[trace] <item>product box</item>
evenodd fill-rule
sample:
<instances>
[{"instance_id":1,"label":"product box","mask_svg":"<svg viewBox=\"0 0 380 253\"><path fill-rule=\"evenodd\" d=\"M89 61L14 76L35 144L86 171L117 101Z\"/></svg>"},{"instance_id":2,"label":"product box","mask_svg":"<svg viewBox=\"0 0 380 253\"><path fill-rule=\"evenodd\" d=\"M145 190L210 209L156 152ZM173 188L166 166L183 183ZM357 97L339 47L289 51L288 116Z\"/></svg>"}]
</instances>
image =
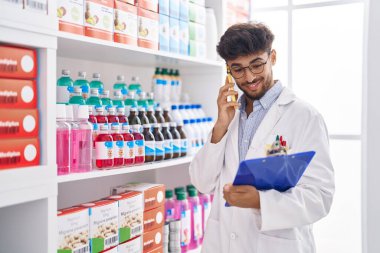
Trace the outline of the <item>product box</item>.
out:
<instances>
[{"instance_id":1,"label":"product box","mask_svg":"<svg viewBox=\"0 0 380 253\"><path fill-rule=\"evenodd\" d=\"M189 0L190 3L196 4L200 6L205 6L205 0Z\"/></svg>"},{"instance_id":2,"label":"product box","mask_svg":"<svg viewBox=\"0 0 380 253\"><path fill-rule=\"evenodd\" d=\"M168 0L170 1L169 8L169 15L172 19L173 18L179 19L180 3L179 0Z\"/></svg>"},{"instance_id":3,"label":"product box","mask_svg":"<svg viewBox=\"0 0 380 253\"><path fill-rule=\"evenodd\" d=\"M39 124L38 109L0 109L0 139L7 138L25 138L38 137L39 129Z\"/></svg>"},{"instance_id":4,"label":"product box","mask_svg":"<svg viewBox=\"0 0 380 253\"><path fill-rule=\"evenodd\" d=\"M205 42L200 42L192 40L190 40L189 50L190 56L202 58L206 58L207 55L206 46Z\"/></svg>"},{"instance_id":5,"label":"product box","mask_svg":"<svg viewBox=\"0 0 380 253\"><path fill-rule=\"evenodd\" d=\"M177 53L179 53L179 20L174 18L170 17L169 23L170 27L170 39L169 43L170 47L170 52Z\"/></svg>"},{"instance_id":6,"label":"product box","mask_svg":"<svg viewBox=\"0 0 380 253\"><path fill-rule=\"evenodd\" d=\"M164 253L163 248L161 245L160 247L159 247L148 252L149 253Z\"/></svg>"},{"instance_id":7,"label":"product box","mask_svg":"<svg viewBox=\"0 0 380 253\"><path fill-rule=\"evenodd\" d=\"M193 22L189 22L189 39L201 42L205 42L206 40L206 30L204 25L195 23Z\"/></svg>"},{"instance_id":8,"label":"product box","mask_svg":"<svg viewBox=\"0 0 380 253\"><path fill-rule=\"evenodd\" d=\"M162 205L164 205L165 187L163 184L145 183L131 183L126 185L114 187L111 191L113 196L114 195L119 194L128 191L135 191L142 192L144 195L144 211L145 211L156 208Z\"/></svg>"},{"instance_id":9,"label":"product box","mask_svg":"<svg viewBox=\"0 0 380 253\"><path fill-rule=\"evenodd\" d=\"M180 21L179 24L179 50L180 54L187 55L189 54L189 23L185 21Z\"/></svg>"},{"instance_id":10,"label":"product box","mask_svg":"<svg viewBox=\"0 0 380 253\"><path fill-rule=\"evenodd\" d=\"M81 206L89 208L89 219L90 229L89 233L90 241L91 253L97 253L106 250L118 245L118 202L111 200L101 200L91 203L82 204Z\"/></svg>"},{"instance_id":11,"label":"product box","mask_svg":"<svg viewBox=\"0 0 380 253\"><path fill-rule=\"evenodd\" d=\"M158 0L139 0L137 1L138 3L138 7L155 12L156 13L158 13Z\"/></svg>"},{"instance_id":12,"label":"product box","mask_svg":"<svg viewBox=\"0 0 380 253\"><path fill-rule=\"evenodd\" d=\"M114 41L117 42L137 46L137 7L125 3L120 1L115 1L114 18Z\"/></svg>"},{"instance_id":13,"label":"product box","mask_svg":"<svg viewBox=\"0 0 380 253\"><path fill-rule=\"evenodd\" d=\"M9 6L14 7L18 9L23 9L23 0L0 0L0 5L3 6Z\"/></svg>"},{"instance_id":14,"label":"product box","mask_svg":"<svg viewBox=\"0 0 380 253\"><path fill-rule=\"evenodd\" d=\"M189 3L189 20L200 24L205 24L206 22L206 10L204 6L200 6L192 3Z\"/></svg>"},{"instance_id":15,"label":"product box","mask_svg":"<svg viewBox=\"0 0 380 253\"><path fill-rule=\"evenodd\" d=\"M141 253L143 249L142 243L142 236L139 236L139 237L132 239L124 243L118 245L118 253Z\"/></svg>"},{"instance_id":16,"label":"product box","mask_svg":"<svg viewBox=\"0 0 380 253\"><path fill-rule=\"evenodd\" d=\"M183 21L189 21L189 0L180 0L180 6L179 15L179 19Z\"/></svg>"},{"instance_id":17,"label":"product box","mask_svg":"<svg viewBox=\"0 0 380 253\"><path fill-rule=\"evenodd\" d=\"M165 215L165 209L164 205L144 212L144 219L143 217L144 223L144 232L150 231L156 229L160 227L163 227L164 223Z\"/></svg>"},{"instance_id":18,"label":"product box","mask_svg":"<svg viewBox=\"0 0 380 253\"><path fill-rule=\"evenodd\" d=\"M84 33L84 0L57 0L57 15L59 22L59 30L62 31L83 35Z\"/></svg>"},{"instance_id":19,"label":"product box","mask_svg":"<svg viewBox=\"0 0 380 253\"><path fill-rule=\"evenodd\" d=\"M40 148L38 139L34 138L28 139L6 139L0 138L0 170L5 169L18 168L39 165L40 163Z\"/></svg>"},{"instance_id":20,"label":"product box","mask_svg":"<svg viewBox=\"0 0 380 253\"><path fill-rule=\"evenodd\" d=\"M158 50L159 34L159 14L142 8L138 8L138 46L141 47L148 48L156 50Z\"/></svg>"},{"instance_id":21,"label":"product box","mask_svg":"<svg viewBox=\"0 0 380 253\"><path fill-rule=\"evenodd\" d=\"M140 192L135 192L131 192L123 193L119 195L114 195L109 197L108 199L117 200L119 209L118 214L119 240L119 243L122 243L126 241L136 237L142 235L143 231L143 215L144 207L143 194Z\"/></svg>"},{"instance_id":22,"label":"product box","mask_svg":"<svg viewBox=\"0 0 380 253\"><path fill-rule=\"evenodd\" d=\"M105 40L113 41L114 15L114 0L85 0L85 35L87 36Z\"/></svg>"},{"instance_id":23,"label":"product box","mask_svg":"<svg viewBox=\"0 0 380 253\"><path fill-rule=\"evenodd\" d=\"M24 9L28 11L37 12L43 14L48 14L48 0L24 0Z\"/></svg>"},{"instance_id":24,"label":"product box","mask_svg":"<svg viewBox=\"0 0 380 253\"><path fill-rule=\"evenodd\" d=\"M162 247L163 231L163 227L161 227L154 230L147 232L143 234L143 253L147 253L158 248Z\"/></svg>"},{"instance_id":25,"label":"product box","mask_svg":"<svg viewBox=\"0 0 380 253\"><path fill-rule=\"evenodd\" d=\"M71 207L63 210L59 210L57 214L58 232L58 244L57 253L63 253L90 252L89 245L89 222L88 209L81 207Z\"/></svg>"},{"instance_id":26,"label":"product box","mask_svg":"<svg viewBox=\"0 0 380 253\"><path fill-rule=\"evenodd\" d=\"M37 107L37 95L36 82L33 80L4 79L0 78L0 109L6 108L19 109L32 109Z\"/></svg>"},{"instance_id":27,"label":"product box","mask_svg":"<svg viewBox=\"0 0 380 253\"><path fill-rule=\"evenodd\" d=\"M164 14L159 14L159 50L162 51L169 51L170 49L169 47L170 35L169 16L163 15Z\"/></svg>"},{"instance_id":28,"label":"product box","mask_svg":"<svg viewBox=\"0 0 380 253\"><path fill-rule=\"evenodd\" d=\"M159 14L161 14L169 16L169 0L159 0Z\"/></svg>"},{"instance_id":29,"label":"product box","mask_svg":"<svg viewBox=\"0 0 380 253\"><path fill-rule=\"evenodd\" d=\"M33 79L37 77L37 58L36 51L32 49L20 48L11 46L0 45L0 77L6 78L29 79Z\"/></svg>"}]
</instances>

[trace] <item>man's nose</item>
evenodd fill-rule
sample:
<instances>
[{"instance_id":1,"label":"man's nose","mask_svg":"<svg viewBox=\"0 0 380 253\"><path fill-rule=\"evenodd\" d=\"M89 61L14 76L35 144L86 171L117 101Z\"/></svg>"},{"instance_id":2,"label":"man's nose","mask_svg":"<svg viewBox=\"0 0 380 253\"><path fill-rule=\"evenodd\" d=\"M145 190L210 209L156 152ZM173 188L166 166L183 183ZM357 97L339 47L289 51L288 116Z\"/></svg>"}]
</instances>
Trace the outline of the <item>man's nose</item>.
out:
<instances>
[{"instance_id":1,"label":"man's nose","mask_svg":"<svg viewBox=\"0 0 380 253\"><path fill-rule=\"evenodd\" d=\"M252 73L250 69L248 67L246 70L245 68L246 79L248 82L252 82L256 77L256 75Z\"/></svg>"}]
</instances>

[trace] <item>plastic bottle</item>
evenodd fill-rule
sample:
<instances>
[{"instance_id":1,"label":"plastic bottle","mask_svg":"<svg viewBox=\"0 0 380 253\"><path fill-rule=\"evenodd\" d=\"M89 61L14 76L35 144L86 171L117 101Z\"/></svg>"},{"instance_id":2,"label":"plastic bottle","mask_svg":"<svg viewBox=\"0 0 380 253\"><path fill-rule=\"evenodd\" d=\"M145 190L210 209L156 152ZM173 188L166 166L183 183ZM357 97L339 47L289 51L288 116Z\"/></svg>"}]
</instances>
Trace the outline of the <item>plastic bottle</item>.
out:
<instances>
[{"instance_id":1,"label":"plastic bottle","mask_svg":"<svg viewBox=\"0 0 380 253\"><path fill-rule=\"evenodd\" d=\"M178 123L172 122L170 124L170 131L172 135L173 141L173 158L177 158L181 156L181 138L180 133L176 130L177 124Z\"/></svg>"},{"instance_id":2,"label":"plastic bottle","mask_svg":"<svg viewBox=\"0 0 380 253\"><path fill-rule=\"evenodd\" d=\"M207 122L207 118L205 117L200 119L202 120L202 121L200 125L202 130L204 143L204 145L207 141L209 133L208 128Z\"/></svg>"},{"instance_id":3,"label":"plastic bottle","mask_svg":"<svg viewBox=\"0 0 380 253\"><path fill-rule=\"evenodd\" d=\"M127 84L126 86L124 75L117 75L117 79L115 84L113 86L114 91L118 90L127 89Z\"/></svg>"},{"instance_id":4,"label":"plastic bottle","mask_svg":"<svg viewBox=\"0 0 380 253\"><path fill-rule=\"evenodd\" d=\"M141 122L138 116L137 115L137 109L134 107L130 109L130 113L128 119L129 123L131 126L136 125L141 125Z\"/></svg>"},{"instance_id":5,"label":"plastic bottle","mask_svg":"<svg viewBox=\"0 0 380 253\"><path fill-rule=\"evenodd\" d=\"M190 243L188 249L191 250L196 249L199 245L199 240L202 236L203 238L202 219L202 207L200 203L198 195L198 191L194 188L189 188L188 191L189 196L188 199L190 205L191 211L191 229L192 233Z\"/></svg>"},{"instance_id":6,"label":"plastic bottle","mask_svg":"<svg viewBox=\"0 0 380 253\"><path fill-rule=\"evenodd\" d=\"M113 101L109 98L110 92L109 90L102 90L100 97L102 102L102 105L105 106L113 106Z\"/></svg>"},{"instance_id":7,"label":"plastic bottle","mask_svg":"<svg viewBox=\"0 0 380 253\"><path fill-rule=\"evenodd\" d=\"M163 82L162 81L163 87L163 97L162 101L165 102L170 102L170 96L171 82L171 78L168 74L168 69L164 68L163 70L162 68L161 74Z\"/></svg>"},{"instance_id":8,"label":"plastic bottle","mask_svg":"<svg viewBox=\"0 0 380 253\"><path fill-rule=\"evenodd\" d=\"M162 77L161 75L160 68L156 67L156 68L155 72L152 78L152 89L158 101L162 101L163 93Z\"/></svg>"},{"instance_id":9,"label":"plastic bottle","mask_svg":"<svg viewBox=\"0 0 380 253\"><path fill-rule=\"evenodd\" d=\"M71 98L69 100L69 104L76 105L85 105L86 103L85 99L82 96L82 89L79 87L74 87L73 93L71 94Z\"/></svg>"},{"instance_id":10,"label":"plastic bottle","mask_svg":"<svg viewBox=\"0 0 380 253\"><path fill-rule=\"evenodd\" d=\"M148 108L149 106L153 106L155 105L154 94L153 92L149 92L148 94L147 92L147 98Z\"/></svg>"},{"instance_id":11,"label":"plastic bottle","mask_svg":"<svg viewBox=\"0 0 380 253\"><path fill-rule=\"evenodd\" d=\"M78 170L73 172L87 172L92 170L92 158L93 138L93 128L92 123L88 122L89 116L89 107L85 105L81 105L78 109L77 119L76 122L78 125L79 130L78 141L79 145L78 166Z\"/></svg>"},{"instance_id":12,"label":"plastic bottle","mask_svg":"<svg viewBox=\"0 0 380 253\"><path fill-rule=\"evenodd\" d=\"M95 141L95 164L98 169L108 169L114 166L114 159L113 140L112 136L109 133L109 129L108 124L101 124L99 127L99 133Z\"/></svg>"},{"instance_id":13,"label":"plastic bottle","mask_svg":"<svg viewBox=\"0 0 380 253\"><path fill-rule=\"evenodd\" d=\"M56 152L57 166L58 172L57 170L58 175L64 175L70 173L70 153L69 149L70 145L70 125L65 122L66 116L66 109L64 104L57 104L56 107Z\"/></svg>"},{"instance_id":14,"label":"plastic bottle","mask_svg":"<svg viewBox=\"0 0 380 253\"><path fill-rule=\"evenodd\" d=\"M207 119L208 125L208 132L211 132L213 128L214 124L213 119L212 117L208 117Z\"/></svg>"},{"instance_id":15,"label":"plastic bottle","mask_svg":"<svg viewBox=\"0 0 380 253\"><path fill-rule=\"evenodd\" d=\"M138 116L140 120L142 125L149 124L149 120L146 115L146 111L144 107L140 107L139 110Z\"/></svg>"},{"instance_id":16,"label":"plastic bottle","mask_svg":"<svg viewBox=\"0 0 380 253\"><path fill-rule=\"evenodd\" d=\"M178 195L179 192L185 192L185 187L181 186L177 186L179 187L175 187L175 190L174 188L175 195Z\"/></svg>"},{"instance_id":17,"label":"plastic bottle","mask_svg":"<svg viewBox=\"0 0 380 253\"><path fill-rule=\"evenodd\" d=\"M180 156L183 157L187 155L188 151L188 140L185 131L183 129L184 124L183 123L179 123L178 125L177 123L177 131L179 132L181 139L180 152L181 150Z\"/></svg>"},{"instance_id":18,"label":"plastic bottle","mask_svg":"<svg viewBox=\"0 0 380 253\"><path fill-rule=\"evenodd\" d=\"M177 194L177 198L175 211L176 219L180 219L181 221L181 252L187 252L189 244L191 240L192 231L191 230L191 211L187 198L187 193L183 191L184 192L178 192Z\"/></svg>"},{"instance_id":19,"label":"plastic bottle","mask_svg":"<svg viewBox=\"0 0 380 253\"><path fill-rule=\"evenodd\" d=\"M172 135L168 129L169 125L169 123L164 123L160 126L162 126L162 131L161 131L164 137L164 141L165 155L164 160L171 159L173 158L173 139Z\"/></svg>"},{"instance_id":20,"label":"plastic bottle","mask_svg":"<svg viewBox=\"0 0 380 253\"><path fill-rule=\"evenodd\" d=\"M126 109L127 116L128 115L130 110L132 107L136 107L137 108L138 106L136 98L135 100L136 93L133 91L132 91L128 93L125 100L124 101Z\"/></svg>"},{"instance_id":21,"label":"plastic bottle","mask_svg":"<svg viewBox=\"0 0 380 253\"><path fill-rule=\"evenodd\" d=\"M89 97L90 86L88 81L86 79L86 72L82 71L79 71L78 74L78 79L76 80L75 81L73 85L75 86L73 87L80 87L82 90L82 95L85 100L87 100Z\"/></svg>"},{"instance_id":22,"label":"plastic bottle","mask_svg":"<svg viewBox=\"0 0 380 253\"><path fill-rule=\"evenodd\" d=\"M120 125L121 124L126 123L128 123L128 118L129 117L125 116L125 107L123 106L117 106L116 109L117 116L119 120Z\"/></svg>"},{"instance_id":23,"label":"plastic bottle","mask_svg":"<svg viewBox=\"0 0 380 253\"><path fill-rule=\"evenodd\" d=\"M199 137L199 130L196 125L196 121L195 119L191 119L190 121L190 125L193 131L192 135L193 139L193 147L194 155L199 150L201 145Z\"/></svg>"},{"instance_id":24,"label":"plastic bottle","mask_svg":"<svg viewBox=\"0 0 380 253\"><path fill-rule=\"evenodd\" d=\"M119 123L119 119L117 115L116 117L116 108L111 106L107 106L106 108L108 113L107 120L108 118L108 123L112 124L113 123Z\"/></svg>"},{"instance_id":25,"label":"plastic bottle","mask_svg":"<svg viewBox=\"0 0 380 253\"><path fill-rule=\"evenodd\" d=\"M163 116L165 120L165 122L169 123L172 122L173 122L173 120L169 112L170 110L169 108L165 108L164 111Z\"/></svg>"},{"instance_id":26,"label":"plastic bottle","mask_svg":"<svg viewBox=\"0 0 380 253\"><path fill-rule=\"evenodd\" d=\"M120 132L120 127L119 123L111 123L111 127L113 142L114 166L113 164L114 167L124 166L124 138L122 134Z\"/></svg>"},{"instance_id":27,"label":"plastic bottle","mask_svg":"<svg viewBox=\"0 0 380 253\"><path fill-rule=\"evenodd\" d=\"M73 87L73 81L70 76L70 71L65 69L62 70L62 75L57 81L57 103L66 103L68 102L70 98L69 87Z\"/></svg>"},{"instance_id":28,"label":"plastic bottle","mask_svg":"<svg viewBox=\"0 0 380 253\"><path fill-rule=\"evenodd\" d=\"M149 106L147 112L147 114L146 115L150 124L154 124L158 123L156 117L154 115L154 111L153 106Z\"/></svg>"},{"instance_id":29,"label":"plastic bottle","mask_svg":"<svg viewBox=\"0 0 380 253\"><path fill-rule=\"evenodd\" d=\"M112 102L114 106L120 106L125 107L125 105L122 94L121 90L115 90L113 93L113 98Z\"/></svg>"},{"instance_id":30,"label":"plastic bottle","mask_svg":"<svg viewBox=\"0 0 380 253\"><path fill-rule=\"evenodd\" d=\"M172 105L171 108L172 109L171 114L172 117L174 122L178 123L183 122L183 120L179 112L178 107L177 105Z\"/></svg>"},{"instance_id":31,"label":"plastic bottle","mask_svg":"<svg viewBox=\"0 0 380 253\"><path fill-rule=\"evenodd\" d=\"M189 116L185 108L185 105L179 105L178 107L178 111L182 119L182 121L183 123L183 120L188 119L189 119ZM177 123L179 123L178 121Z\"/></svg>"},{"instance_id":32,"label":"plastic bottle","mask_svg":"<svg viewBox=\"0 0 380 253\"><path fill-rule=\"evenodd\" d=\"M142 88L140 83L139 82L139 77L135 76L133 76L131 80L131 82L129 86L128 85L128 90L130 91L134 91L137 95L137 93L142 91Z\"/></svg>"},{"instance_id":33,"label":"plastic bottle","mask_svg":"<svg viewBox=\"0 0 380 253\"><path fill-rule=\"evenodd\" d=\"M135 161L135 157L134 140L133 134L130 133L130 128L128 123L123 123L122 126L122 133L124 140L124 165L127 166L133 165Z\"/></svg>"},{"instance_id":34,"label":"plastic bottle","mask_svg":"<svg viewBox=\"0 0 380 253\"><path fill-rule=\"evenodd\" d=\"M151 125L149 123L143 125L143 133L145 141L145 162L151 162L155 161L155 140L154 136L150 130L151 129Z\"/></svg>"},{"instance_id":35,"label":"plastic bottle","mask_svg":"<svg viewBox=\"0 0 380 253\"><path fill-rule=\"evenodd\" d=\"M196 125L198 133L198 139L200 144L199 148L200 148L205 144L206 140L205 138L204 140L204 136L205 136L201 123L202 125L202 120L203 119L200 118L196 119Z\"/></svg>"},{"instance_id":36,"label":"plastic bottle","mask_svg":"<svg viewBox=\"0 0 380 253\"><path fill-rule=\"evenodd\" d=\"M66 121L70 126L70 148L69 146L70 154L70 172L78 172L79 152L79 128L78 124L74 121L74 117L73 106L71 105L66 105Z\"/></svg>"},{"instance_id":37,"label":"plastic bottle","mask_svg":"<svg viewBox=\"0 0 380 253\"><path fill-rule=\"evenodd\" d=\"M95 106L96 116L96 118L99 130L100 130L100 126L103 125L107 125L107 129L108 127L108 119L106 115L104 115L104 109L103 107L98 105L99 106Z\"/></svg>"},{"instance_id":38,"label":"plastic bottle","mask_svg":"<svg viewBox=\"0 0 380 253\"><path fill-rule=\"evenodd\" d=\"M182 91L182 78L180 76L179 70L177 70L176 69L175 74L177 80L176 93L176 101L179 101L181 97Z\"/></svg>"},{"instance_id":39,"label":"plastic bottle","mask_svg":"<svg viewBox=\"0 0 380 253\"><path fill-rule=\"evenodd\" d=\"M91 88L90 91L90 97L87 99L86 104L92 106L101 106L103 105L102 101L99 96L99 89L97 88Z\"/></svg>"},{"instance_id":40,"label":"plastic bottle","mask_svg":"<svg viewBox=\"0 0 380 253\"><path fill-rule=\"evenodd\" d=\"M188 154L191 155L195 153L194 150L195 146L194 133L193 129L190 123L190 120L184 120L184 128L183 126L185 133L186 131L188 142Z\"/></svg>"},{"instance_id":41,"label":"plastic bottle","mask_svg":"<svg viewBox=\"0 0 380 253\"><path fill-rule=\"evenodd\" d=\"M146 93L144 92L140 92L139 99L137 102L138 106L141 107L145 108L146 110L149 106L149 105Z\"/></svg>"},{"instance_id":42,"label":"plastic bottle","mask_svg":"<svg viewBox=\"0 0 380 253\"><path fill-rule=\"evenodd\" d=\"M173 195L173 190L169 189L168 188L165 192L165 221L167 222L171 221L175 219L175 201Z\"/></svg>"},{"instance_id":43,"label":"plastic bottle","mask_svg":"<svg viewBox=\"0 0 380 253\"><path fill-rule=\"evenodd\" d=\"M134 125L132 125L132 132L134 139L135 157L135 164L141 164L145 162L145 141L144 137L140 132L140 128L142 127L138 124Z\"/></svg>"},{"instance_id":44,"label":"plastic bottle","mask_svg":"<svg viewBox=\"0 0 380 253\"><path fill-rule=\"evenodd\" d=\"M93 73L93 79L90 83L90 88L104 89L104 87L103 83L100 79L101 77L99 73Z\"/></svg>"},{"instance_id":45,"label":"plastic bottle","mask_svg":"<svg viewBox=\"0 0 380 253\"><path fill-rule=\"evenodd\" d=\"M188 116L188 117L187 119L189 120L194 119L197 117L192 113L191 109L191 105L187 104L186 106L185 104L185 112Z\"/></svg>"},{"instance_id":46,"label":"plastic bottle","mask_svg":"<svg viewBox=\"0 0 380 253\"><path fill-rule=\"evenodd\" d=\"M203 242L204 231L205 231L208 218L210 214L211 208L211 202L210 195L208 194L204 194L200 193L199 196L200 202L202 206L202 225L203 233L201 237L200 238L200 244L204 243Z\"/></svg>"},{"instance_id":47,"label":"plastic bottle","mask_svg":"<svg viewBox=\"0 0 380 253\"><path fill-rule=\"evenodd\" d=\"M153 133L152 131L155 141L155 161L160 161L164 159L164 152L165 148L164 143L164 137L159 128L159 126L156 122L154 125L153 123Z\"/></svg>"},{"instance_id":48,"label":"plastic bottle","mask_svg":"<svg viewBox=\"0 0 380 253\"><path fill-rule=\"evenodd\" d=\"M89 113L88 121L93 124L97 124L97 121L95 115L94 117L93 108L94 107L88 106L88 115Z\"/></svg>"},{"instance_id":49,"label":"plastic bottle","mask_svg":"<svg viewBox=\"0 0 380 253\"><path fill-rule=\"evenodd\" d=\"M197 110L199 115L201 118L206 117L206 115L203 109L201 104L197 104L196 107Z\"/></svg>"},{"instance_id":50,"label":"plastic bottle","mask_svg":"<svg viewBox=\"0 0 380 253\"><path fill-rule=\"evenodd\" d=\"M170 81L170 101L174 102L177 101L176 93L177 79L175 75L173 74L175 73L173 69L170 69L169 73Z\"/></svg>"}]
</instances>

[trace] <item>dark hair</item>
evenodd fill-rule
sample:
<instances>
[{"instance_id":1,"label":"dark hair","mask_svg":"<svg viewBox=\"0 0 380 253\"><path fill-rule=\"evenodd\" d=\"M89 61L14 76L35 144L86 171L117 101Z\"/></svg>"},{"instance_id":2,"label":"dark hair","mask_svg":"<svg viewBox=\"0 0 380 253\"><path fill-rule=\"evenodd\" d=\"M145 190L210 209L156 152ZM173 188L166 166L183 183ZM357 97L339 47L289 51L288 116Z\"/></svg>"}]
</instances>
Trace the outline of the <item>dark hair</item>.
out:
<instances>
[{"instance_id":1,"label":"dark hair","mask_svg":"<svg viewBox=\"0 0 380 253\"><path fill-rule=\"evenodd\" d=\"M274 35L268 27L261 23L248 22L250 23L246 23L236 24L228 28L227 30L221 38L219 43L217 46L217 51L220 56L225 60L233 60L241 56L249 55L255 53L262 51L270 52L274 38Z\"/></svg>"}]
</instances>

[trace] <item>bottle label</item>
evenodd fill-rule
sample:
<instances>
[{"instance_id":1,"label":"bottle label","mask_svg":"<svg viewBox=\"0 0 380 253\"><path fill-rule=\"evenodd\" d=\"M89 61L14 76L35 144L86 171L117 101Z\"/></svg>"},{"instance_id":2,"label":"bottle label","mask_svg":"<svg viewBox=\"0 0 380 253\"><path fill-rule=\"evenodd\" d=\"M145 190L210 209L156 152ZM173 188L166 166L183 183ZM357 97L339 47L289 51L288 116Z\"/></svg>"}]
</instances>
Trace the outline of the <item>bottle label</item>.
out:
<instances>
[{"instance_id":1,"label":"bottle label","mask_svg":"<svg viewBox=\"0 0 380 253\"><path fill-rule=\"evenodd\" d=\"M211 208L210 209L210 204L209 202L205 202L203 203L204 213L204 232L206 227L206 225L210 214Z\"/></svg>"},{"instance_id":2,"label":"bottle label","mask_svg":"<svg viewBox=\"0 0 380 253\"><path fill-rule=\"evenodd\" d=\"M134 141L125 141L124 144L124 153L125 159L129 159L134 158L135 154L134 156Z\"/></svg>"},{"instance_id":3,"label":"bottle label","mask_svg":"<svg viewBox=\"0 0 380 253\"><path fill-rule=\"evenodd\" d=\"M190 215L191 217L191 211L189 210L183 210L181 213L181 246L185 246L189 245L191 238L192 233L191 228L191 220Z\"/></svg>"},{"instance_id":4,"label":"bottle label","mask_svg":"<svg viewBox=\"0 0 380 253\"><path fill-rule=\"evenodd\" d=\"M148 156L155 156L155 141L145 141L145 155Z\"/></svg>"},{"instance_id":5,"label":"bottle label","mask_svg":"<svg viewBox=\"0 0 380 253\"><path fill-rule=\"evenodd\" d=\"M164 141L156 141L155 144L156 156L163 156L164 154Z\"/></svg>"},{"instance_id":6,"label":"bottle label","mask_svg":"<svg viewBox=\"0 0 380 253\"><path fill-rule=\"evenodd\" d=\"M134 141L135 143L134 142L135 150L135 156L145 156L145 150L144 145L145 147L145 141L143 140L136 140Z\"/></svg>"},{"instance_id":7,"label":"bottle label","mask_svg":"<svg viewBox=\"0 0 380 253\"><path fill-rule=\"evenodd\" d=\"M187 153L188 145L188 140L186 139L181 139L181 153Z\"/></svg>"},{"instance_id":8,"label":"bottle label","mask_svg":"<svg viewBox=\"0 0 380 253\"><path fill-rule=\"evenodd\" d=\"M164 141L165 153L172 153L173 151L173 141L171 140L166 140Z\"/></svg>"},{"instance_id":9,"label":"bottle label","mask_svg":"<svg viewBox=\"0 0 380 253\"><path fill-rule=\"evenodd\" d=\"M202 209L201 205L196 205L193 207L194 217L194 233L193 231L194 240L198 240L198 239L202 238L203 234L202 223Z\"/></svg>"},{"instance_id":10,"label":"bottle label","mask_svg":"<svg viewBox=\"0 0 380 253\"><path fill-rule=\"evenodd\" d=\"M181 145L181 140L179 139L173 139L173 153L180 153Z\"/></svg>"},{"instance_id":11,"label":"bottle label","mask_svg":"<svg viewBox=\"0 0 380 253\"><path fill-rule=\"evenodd\" d=\"M124 141L114 141L114 158L124 158Z\"/></svg>"},{"instance_id":12,"label":"bottle label","mask_svg":"<svg viewBox=\"0 0 380 253\"><path fill-rule=\"evenodd\" d=\"M95 159L98 160L103 160L112 159L114 158L113 149L113 142L111 141L108 141L104 142L95 142Z\"/></svg>"}]
</instances>

